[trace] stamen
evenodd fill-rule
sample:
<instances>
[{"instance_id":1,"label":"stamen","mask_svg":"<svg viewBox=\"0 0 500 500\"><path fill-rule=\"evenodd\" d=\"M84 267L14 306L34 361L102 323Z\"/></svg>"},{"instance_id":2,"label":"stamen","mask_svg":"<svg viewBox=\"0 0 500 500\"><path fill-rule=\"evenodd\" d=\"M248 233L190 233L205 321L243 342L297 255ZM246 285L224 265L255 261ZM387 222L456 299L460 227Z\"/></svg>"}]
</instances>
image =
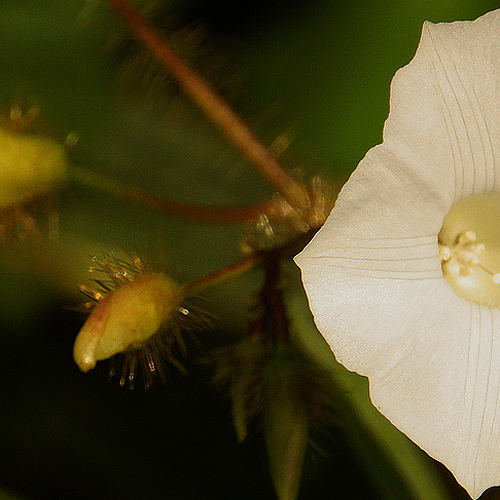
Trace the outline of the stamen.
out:
<instances>
[{"instance_id":1,"label":"stamen","mask_svg":"<svg viewBox=\"0 0 500 500\"><path fill-rule=\"evenodd\" d=\"M183 307L179 307L178 309L180 313L184 315L184 316L188 316L190 315L190 311L187 308Z\"/></svg>"},{"instance_id":2,"label":"stamen","mask_svg":"<svg viewBox=\"0 0 500 500\"><path fill-rule=\"evenodd\" d=\"M455 244L451 246L440 244L439 253L442 263L447 263L447 266L443 266L443 271L446 275L453 263L458 264L459 268L459 276L469 276L474 267L481 269L491 276L494 282L500 284L500 273L494 273L480 263L480 255L485 249L484 243L477 243L477 234L472 230L468 230L458 236Z\"/></svg>"}]
</instances>

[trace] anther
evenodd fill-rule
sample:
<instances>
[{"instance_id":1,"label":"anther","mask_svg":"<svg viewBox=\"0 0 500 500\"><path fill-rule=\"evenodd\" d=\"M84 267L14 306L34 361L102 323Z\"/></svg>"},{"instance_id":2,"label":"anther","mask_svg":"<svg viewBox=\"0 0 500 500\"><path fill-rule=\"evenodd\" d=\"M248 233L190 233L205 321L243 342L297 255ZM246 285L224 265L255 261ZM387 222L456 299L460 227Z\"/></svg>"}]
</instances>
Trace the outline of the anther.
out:
<instances>
[{"instance_id":1,"label":"anther","mask_svg":"<svg viewBox=\"0 0 500 500\"><path fill-rule=\"evenodd\" d=\"M484 243L477 243L477 236L474 230L467 230L459 235L456 240L456 243L451 246L441 244L439 248L439 255L442 263L451 263L453 259L458 265L458 274L461 276L469 276L473 268L476 267L484 271L491 276L495 283L500 283L500 273L496 274L492 272L480 263L480 255L485 249ZM443 267L444 272L450 272L448 266Z\"/></svg>"}]
</instances>

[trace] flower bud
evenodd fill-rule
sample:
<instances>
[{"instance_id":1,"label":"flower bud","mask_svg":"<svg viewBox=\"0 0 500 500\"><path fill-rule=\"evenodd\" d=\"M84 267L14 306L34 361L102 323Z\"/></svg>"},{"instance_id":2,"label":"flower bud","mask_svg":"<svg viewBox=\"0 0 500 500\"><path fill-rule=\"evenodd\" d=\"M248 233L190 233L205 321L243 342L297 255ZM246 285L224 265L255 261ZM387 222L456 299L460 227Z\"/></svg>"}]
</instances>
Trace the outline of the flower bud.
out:
<instances>
[{"instance_id":1,"label":"flower bud","mask_svg":"<svg viewBox=\"0 0 500 500\"><path fill-rule=\"evenodd\" d=\"M87 372L95 367L97 361L107 359L116 354L135 349L140 349L164 326L175 317L184 298L183 287L163 274L151 274L136 279L119 287L104 298L97 304L77 336L74 346L74 359L78 366L83 372Z\"/></svg>"},{"instance_id":2,"label":"flower bud","mask_svg":"<svg viewBox=\"0 0 500 500\"><path fill-rule=\"evenodd\" d=\"M66 175L67 159L63 147L54 141L48 138L17 134L0 128L0 149L2 153L0 157L0 209L26 201L38 195L43 194L62 182Z\"/></svg>"}]
</instances>

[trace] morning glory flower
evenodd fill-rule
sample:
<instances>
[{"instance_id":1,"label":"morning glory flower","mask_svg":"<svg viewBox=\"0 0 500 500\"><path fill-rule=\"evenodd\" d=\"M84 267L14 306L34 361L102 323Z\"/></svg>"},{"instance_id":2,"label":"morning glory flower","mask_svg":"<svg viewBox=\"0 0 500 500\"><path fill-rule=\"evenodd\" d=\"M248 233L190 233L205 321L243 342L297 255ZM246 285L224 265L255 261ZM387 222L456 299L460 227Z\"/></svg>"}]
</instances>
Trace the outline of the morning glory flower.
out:
<instances>
[{"instance_id":1,"label":"morning glory flower","mask_svg":"<svg viewBox=\"0 0 500 500\"><path fill-rule=\"evenodd\" d=\"M315 320L338 360L349 369L369 377L372 401L393 423L430 455L445 464L473 497L478 497L486 488L500 484L500 309L500 151L500 9L472 21L437 24L425 23L419 47L413 61L397 72L392 83L390 113L385 125L383 143L370 150L345 185L327 222L297 259Z\"/></svg>"}]
</instances>

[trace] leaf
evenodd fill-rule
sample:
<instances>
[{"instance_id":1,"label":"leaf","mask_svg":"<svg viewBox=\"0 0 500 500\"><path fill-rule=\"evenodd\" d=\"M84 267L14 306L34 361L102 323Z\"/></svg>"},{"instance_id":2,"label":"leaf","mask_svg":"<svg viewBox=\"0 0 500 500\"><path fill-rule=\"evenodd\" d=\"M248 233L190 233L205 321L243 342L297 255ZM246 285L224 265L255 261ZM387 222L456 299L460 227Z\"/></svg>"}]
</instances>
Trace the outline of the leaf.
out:
<instances>
[{"instance_id":1,"label":"leaf","mask_svg":"<svg viewBox=\"0 0 500 500\"><path fill-rule=\"evenodd\" d=\"M296 500L299 491L308 439L309 423L305 410L297 399L292 396L289 386L290 377L285 365L278 362L269 366L265 384L266 402L264 413L264 427L271 474L277 495L279 500Z\"/></svg>"}]
</instances>

